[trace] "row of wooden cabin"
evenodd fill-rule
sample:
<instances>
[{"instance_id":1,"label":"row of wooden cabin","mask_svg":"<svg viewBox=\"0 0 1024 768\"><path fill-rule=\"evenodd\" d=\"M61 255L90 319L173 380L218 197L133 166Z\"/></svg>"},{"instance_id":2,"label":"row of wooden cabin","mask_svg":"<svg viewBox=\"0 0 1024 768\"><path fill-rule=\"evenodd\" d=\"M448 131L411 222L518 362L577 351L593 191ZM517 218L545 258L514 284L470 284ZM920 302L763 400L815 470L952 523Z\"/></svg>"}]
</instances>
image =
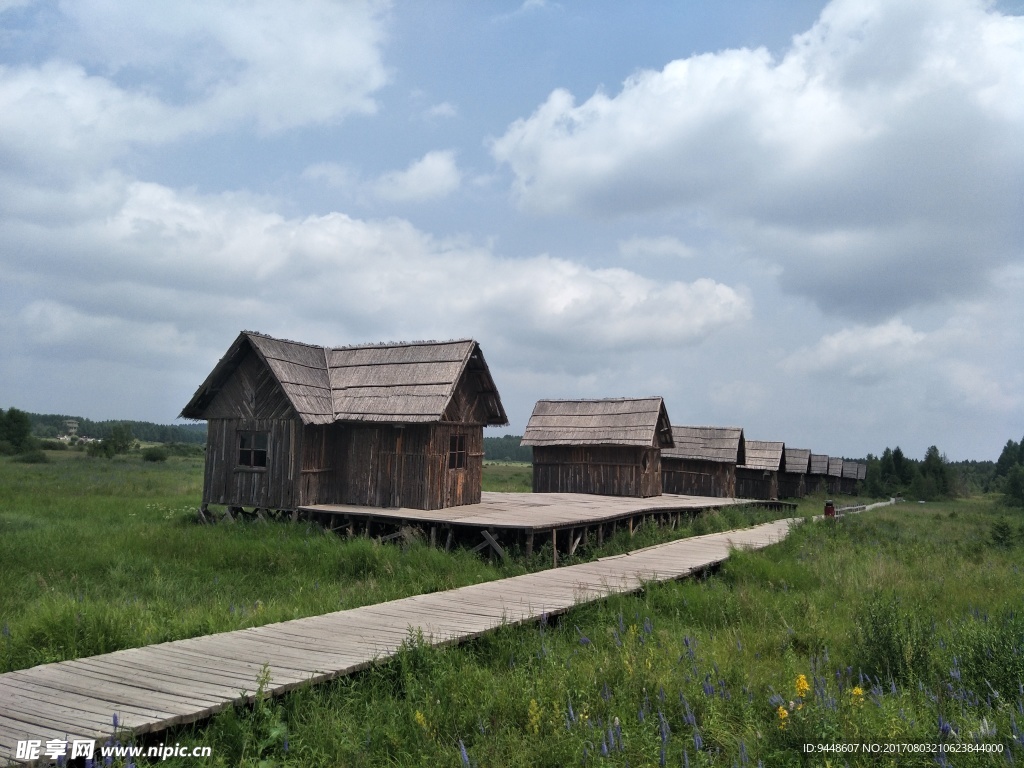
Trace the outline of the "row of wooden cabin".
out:
<instances>
[{"instance_id":1,"label":"row of wooden cabin","mask_svg":"<svg viewBox=\"0 0 1024 768\"><path fill-rule=\"evenodd\" d=\"M245 330L240 334L185 407L180 416L209 422L202 505L289 510L321 503L434 510L481 501L484 426L504 426L509 422L478 342L471 340L385 344L328 348L284 340ZM765 499L800 495L824 487L829 493L852 492L863 477L863 466L768 442L745 440L742 428L673 427L661 397L593 400L542 400L537 403L521 442L533 447L533 491L648 497L663 493Z\"/></svg>"},{"instance_id":2,"label":"row of wooden cabin","mask_svg":"<svg viewBox=\"0 0 1024 768\"><path fill-rule=\"evenodd\" d=\"M590 400L542 400L537 403L521 443L534 449L533 492L569 492L648 497L663 493L757 499L794 498L820 491L828 493L855 493L867 470L864 464L812 453L809 449L788 448L783 442L746 440L742 427L703 427L671 425L662 397Z\"/></svg>"}]
</instances>

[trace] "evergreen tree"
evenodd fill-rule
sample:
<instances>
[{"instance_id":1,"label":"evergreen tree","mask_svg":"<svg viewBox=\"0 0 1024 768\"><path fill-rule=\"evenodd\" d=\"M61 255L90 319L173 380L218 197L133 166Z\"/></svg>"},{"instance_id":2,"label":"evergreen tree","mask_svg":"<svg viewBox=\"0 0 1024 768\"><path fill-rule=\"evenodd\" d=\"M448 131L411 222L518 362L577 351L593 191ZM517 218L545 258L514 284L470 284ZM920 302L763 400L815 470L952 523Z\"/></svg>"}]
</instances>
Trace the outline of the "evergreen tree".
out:
<instances>
[{"instance_id":1,"label":"evergreen tree","mask_svg":"<svg viewBox=\"0 0 1024 768\"><path fill-rule=\"evenodd\" d=\"M898 446L892 451L892 457L897 478L901 486L905 487L909 486L912 482L916 473L915 468L912 464L904 455L900 447Z\"/></svg>"},{"instance_id":2,"label":"evergreen tree","mask_svg":"<svg viewBox=\"0 0 1024 768\"><path fill-rule=\"evenodd\" d=\"M125 423L118 423L113 426L110 437L103 441L109 443L113 453L118 454L127 453L133 446L135 439L131 427Z\"/></svg>"},{"instance_id":3,"label":"evergreen tree","mask_svg":"<svg viewBox=\"0 0 1024 768\"><path fill-rule=\"evenodd\" d=\"M1009 438L996 463L996 469L995 473L996 477L1005 477L1013 466L1022 463L1021 458L1021 445Z\"/></svg>"},{"instance_id":4,"label":"evergreen tree","mask_svg":"<svg viewBox=\"0 0 1024 768\"><path fill-rule=\"evenodd\" d=\"M944 456L942 456L937 446L932 445L927 449L924 460L920 468L921 474L926 484L926 488L935 496L949 496L952 484L947 468L947 464Z\"/></svg>"},{"instance_id":5,"label":"evergreen tree","mask_svg":"<svg viewBox=\"0 0 1024 768\"><path fill-rule=\"evenodd\" d=\"M27 450L32 446L31 437L31 421L26 413L12 407L4 414L0 409L0 441L9 444L14 451L19 452Z\"/></svg>"},{"instance_id":6,"label":"evergreen tree","mask_svg":"<svg viewBox=\"0 0 1024 768\"><path fill-rule=\"evenodd\" d=\"M881 482L884 489L888 492L895 490L898 478L893 456L893 450L887 447L884 451L880 459L879 470Z\"/></svg>"}]
</instances>

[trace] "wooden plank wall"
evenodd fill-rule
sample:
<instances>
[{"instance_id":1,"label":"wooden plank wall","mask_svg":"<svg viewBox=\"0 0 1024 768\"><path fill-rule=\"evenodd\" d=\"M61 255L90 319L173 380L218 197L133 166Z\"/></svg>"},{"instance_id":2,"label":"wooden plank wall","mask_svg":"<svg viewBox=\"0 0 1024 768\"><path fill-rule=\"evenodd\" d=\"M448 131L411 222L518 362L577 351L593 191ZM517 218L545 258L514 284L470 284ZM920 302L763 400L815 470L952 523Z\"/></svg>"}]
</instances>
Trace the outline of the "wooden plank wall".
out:
<instances>
[{"instance_id":1,"label":"wooden plank wall","mask_svg":"<svg viewBox=\"0 0 1024 768\"><path fill-rule=\"evenodd\" d=\"M803 498L806 494L806 475L801 473L793 473L787 472L780 474L778 483L779 493L779 498Z\"/></svg>"},{"instance_id":2,"label":"wooden plank wall","mask_svg":"<svg viewBox=\"0 0 1024 768\"><path fill-rule=\"evenodd\" d=\"M237 418L233 419L211 419L208 424L208 432L203 499L203 503L279 509L293 509L298 506L298 460L301 440L299 422L295 420ZM238 431L265 431L269 433L267 468L237 467Z\"/></svg>"},{"instance_id":3,"label":"wooden plank wall","mask_svg":"<svg viewBox=\"0 0 1024 768\"><path fill-rule=\"evenodd\" d=\"M754 470L736 467L736 484L737 498L750 499L777 499L779 491L778 486L778 473L758 469Z\"/></svg>"},{"instance_id":4,"label":"wooden plank wall","mask_svg":"<svg viewBox=\"0 0 1024 768\"><path fill-rule=\"evenodd\" d=\"M725 498L736 497L736 484L735 465L725 463L675 459L662 455L662 488L664 493Z\"/></svg>"},{"instance_id":5,"label":"wooden plank wall","mask_svg":"<svg viewBox=\"0 0 1024 768\"><path fill-rule=\"evenodd\" d=\"M662 495L660 450L656 448L613 446L534 446L533 491L537 493L548 492L589 493L601 495L647 497Z\"/></svg>"}]
</instances>

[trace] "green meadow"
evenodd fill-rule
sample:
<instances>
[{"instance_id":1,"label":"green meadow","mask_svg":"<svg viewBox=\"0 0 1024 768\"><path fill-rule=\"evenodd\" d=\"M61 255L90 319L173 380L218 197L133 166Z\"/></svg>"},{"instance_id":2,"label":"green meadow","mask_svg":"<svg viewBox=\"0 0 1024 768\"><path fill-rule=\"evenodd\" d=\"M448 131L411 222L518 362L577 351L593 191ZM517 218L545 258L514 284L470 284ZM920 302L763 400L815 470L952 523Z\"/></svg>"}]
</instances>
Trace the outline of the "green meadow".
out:
<instances>
[{"instance_id":1,"label":"green meadow","mask_svg":"<svg viewBox=\"0 0 1024 768\"><path fill-rule=\"evenodd\" d=\"M565 766L1009 765L1024 758L1024 519L991 496L946 502L901 505L799 526L784 542L756 553L736 552L720 569L699 579L650 585L641 593L589 604L539 624L507 627L460 647L432 648L413 635L399 656L355 676L226 711L209 721L160 736L167 743L211 746L213 757L201 761L167 760L165 765L314 766ZM313 614L542 569L551 553L491 563L461 550L445 554L413 538L395 546L364 539L341 539L304 524L270 523L200 526L193 521L201 483L201 459L178 458L151 465L133 456L108 460L59 453L50 464L24 465L0 459L0 670ZM645 526L632 537L617 535L603 547L578 553L578 560L745 523L735 512L701 516L674 533ZM489 488L530 474L522 464L488 468ZM802 501L800 515L820 512L822 498Z\"/></svg>"},{"instance_id":2,"label":"green meadow","mask_svg":"<svg viewBox=\"0 0 1024 768\"><path fill-rule=\"evenodd\" d=\"M172 457L163 462L146 462L136 453L105 460L73 451L53 451L49 463L27 464L0 457L0 672L122 649L330 612L540 570L551 564L550 543L530 557L491 562L459 548L445 554L413 534L400 544L382 544L367 538L344 539L307 523L248 523L197 525L195 511L202 493L202 457ZM775 518L779 514L761 511L710 515L676 531L644 527L631 536L622 531L598 548L581 548L567 563L621 552L691 533L725 529ZM485 473L486 490L529 490L530 473L528 464L488 464Z\"/></svg>"}]
</instances>

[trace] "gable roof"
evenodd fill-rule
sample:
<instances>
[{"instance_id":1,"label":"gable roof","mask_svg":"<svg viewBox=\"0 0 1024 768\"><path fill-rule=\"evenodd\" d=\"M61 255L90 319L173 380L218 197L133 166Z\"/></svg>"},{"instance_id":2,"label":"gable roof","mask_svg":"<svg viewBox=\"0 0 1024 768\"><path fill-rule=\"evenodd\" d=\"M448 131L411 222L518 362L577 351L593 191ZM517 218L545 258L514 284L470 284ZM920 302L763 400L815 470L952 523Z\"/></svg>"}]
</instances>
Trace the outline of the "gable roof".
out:
<instances>
[{"instance_id":1,"label":"gable roof","mask_svg":"<svg viewBox=\"0 0 1024 768\"><path fill-rule=\"evenodd\" d=\"M524 446L584 445L606 445L652 447L669 447L673 446L672 429L662 397L589 400L540 400L536 404L521 441Z\"/></svg>"},{"instance_id":2,"label":"gable roof","mask_svg":"<svg viewBox=\"0 0 1024 768\"><path fill-rule=\"evenodd\" d=\"M441 420L463 375L472 374L488 410L488 425L506 425L508 421L478 343L472 340L399 343L328 348L274 338L253 332L243 331L182 411L181 417L199 419L222 386L250 351L254 351L273 374L300 419L306 424L322 424L343 421L396 423L423 423Z\"/></svg>"},{"instance_id":3,"label":"gable roof","mask_svg":"<svg viewBox=\"0 0 1024 768\"><path fill-rule=\"evenodd\" d=\"M785 449L785 471L788 473L807 474L809 470L811 451L808 449L791 448L787 446Z\"/></svg>"},{"instance_id":4,"label":"gable roof","mask_svg":"<svg viewBox=\"0 0 1024 768\"><path fill-rule=\"evenodd\" d=\"M830 457L828 464L828 475L835 477L842 477L843 473L843 459L838 457Z\"/></svg>"},{"instance_id":5,"label":"gable roof","mask_svg":"<svg viewBox=\"0 0 1024 768\"><path fill-rule=\"evenodd\" d=\"M786 471L785 452L784 442L746 440L746 462L741 468L770 471Z\"/></svg>"},{"instance_id":6,"label":"gable roof","mask_svg":"<svg viewBox=\"0 0 1024 768\"><path fill-rule=\"evenodd\" d=\"M844 460L842 470L842 477L847 479L862 480L866 478L866 465L859 462Z\"/></svg>"},{"instance_id":7,"label":"gable roof","mask_svg":"<svg viewBox=\"0 0 1024 768\"><path fill-rule=\"evenodd\" d=\"M810 453L810 464L809 473L813 475L828 475L829 460L829 456L827 455Z\"/></svg>"},{"instance_id":8,"label":"gable roof","mask_svg":"<svg viewBox=\"0 0 1024 768\"><path fill-rule=\"evenodd\" d=\"M663 449L662 456L666 458L734 464L742 464L745 460L745 442L742 427L701 427L672 425L672 436L676 446Z\"/></svg>"}]
</instances>

